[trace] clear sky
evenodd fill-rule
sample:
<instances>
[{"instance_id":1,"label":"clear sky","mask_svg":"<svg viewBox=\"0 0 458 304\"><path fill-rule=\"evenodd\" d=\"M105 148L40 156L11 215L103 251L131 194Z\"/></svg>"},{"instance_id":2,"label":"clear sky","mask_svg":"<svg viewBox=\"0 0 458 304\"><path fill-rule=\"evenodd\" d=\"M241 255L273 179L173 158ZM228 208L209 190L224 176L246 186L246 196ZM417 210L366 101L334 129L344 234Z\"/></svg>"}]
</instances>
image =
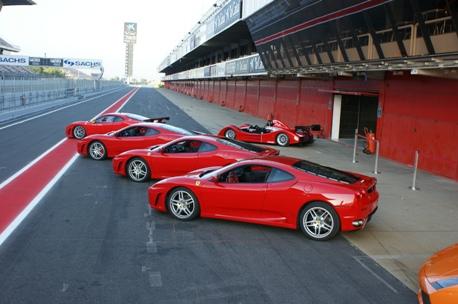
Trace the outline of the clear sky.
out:
<instances>
[{"instance_id":1,"label":"clear sky","mask_svg":"<svg viewBox=\"0 0 458 304\"><path fill-rule=\"evenodd\" d=\"M214 4L216 0L168 0L164 1L150 0L33 0L38 4L34 6L16 6L4 7L0 13L0 36L10 43L21 46L21 54L33 56L43 56L52 57L89 58L102 59L104 64L106 77L124 76L124 63L123 24L129 21L138 23L138 31L137 42L134 49L134 78L158 79L157 67L169 53L194 26L209 8Z\"/></svg>"}]
</instances>

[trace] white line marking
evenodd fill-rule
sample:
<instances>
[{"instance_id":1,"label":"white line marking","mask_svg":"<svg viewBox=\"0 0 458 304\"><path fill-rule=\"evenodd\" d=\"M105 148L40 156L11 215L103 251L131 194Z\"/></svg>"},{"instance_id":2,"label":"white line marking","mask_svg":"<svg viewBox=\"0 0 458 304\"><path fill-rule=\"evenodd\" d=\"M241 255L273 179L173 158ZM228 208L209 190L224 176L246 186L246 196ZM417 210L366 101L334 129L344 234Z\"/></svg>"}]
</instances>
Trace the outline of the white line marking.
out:
<instances>
[{"instance_id":1,"label":"white line marking","mask_svg":"<svg viewBox=\"0 0 458 304\"><path fill-rule=\"evenodd\" d=\"M159 272L150 272L149 275L149 282L151 287L162 287L162 282L161 273Z\"/></svg>"},{"instance_id":2,"label":"white line marking","mask_svg":"<svg viewBox=\"0 0 458 304\"><path fill-rule=\"evenodd\" d=\"M21 212L7 227L0 235L0 247L6 240L22 222L34 208L49 191L59 180L71 166L75 162L78 157L77 152L73 156L55 176L48 183ZM0 185L0 190L12 181L17 177L43 158L59 145L67 139L65 138L59 142L16 173L5 181ZM138 90L138 88L122 105L119 109L120 109L135 95ZM120 99L124 98L127 94L120 98Z\"/></svg>"},{"instance_id":3,"label":"white line marking","mask_svg":"<svg viewBox=\"0 0 458 304\"><path fill-rule=\"evenodd\" d=\"M0 127L0 131L10 127L20 124L39 118L62 110L71 107L84 103L88 102L93 100L113 93L122 89L124 88L120 88L109 92L95 97L91 97L90 99L85 100L72 104L44 113L13 123L2 127Z\"/></svg>"},{"instance_id":4,"label":"white line marking","mask_svg":"<svg viewBox=\"0 0 458 304\"><path fill-rule=\"evenodd\" d=\"M381 277L372 270L364 263L362 262L360 257L354 256L352 257L364 268L376 278L391 290L395 293L398 294L398 293L397 289L396 289Z\"/></svg>"},{"instance_id":5,"label":"white line marking","mask_svg":"<svg viewBox=\"0 0 458 304\"><path fill-rule=\"evenodd\" d=\"M3 243L13 232L21 223L48 192L57 182L69 168L77 159L78 155L75 153L74 155L58 173L54 177L39 193L22 211L8 226L0 235L0 247Z\"/></svg>"},{"instance_id":6,"label":"white line marking","mask_svg":"<svg viewBox=\"0 0 458 304\"><path fill-rule=\"evenodd\" d=\"M0 190L14 180L14 179L27 170L47 155L65 141L68 139L64 138L47 150L42 154L25 166L0 184ZM113 105L114 104L112 104L99 113L97 116L104 112ZM118 100L123 98L128 95L131 91L128 91L130 92L126 94L120 98ZM129 101L136 92L137 91L135 91L127 101ZM126 102L119 108L120 110L126 103Z\"/></svg>"},{"instance_id":7,"label":"white line marking","mask_svg":"<svg viewBox=\"0 0 458 304\"><path fill-rule=\"evenodd\" d=\"M16 178L46 156L61 144L68 139L64 138L57 143L35 159L7 179L0 184L0 190L2 189Z\"/></svg>"}]
</instances>

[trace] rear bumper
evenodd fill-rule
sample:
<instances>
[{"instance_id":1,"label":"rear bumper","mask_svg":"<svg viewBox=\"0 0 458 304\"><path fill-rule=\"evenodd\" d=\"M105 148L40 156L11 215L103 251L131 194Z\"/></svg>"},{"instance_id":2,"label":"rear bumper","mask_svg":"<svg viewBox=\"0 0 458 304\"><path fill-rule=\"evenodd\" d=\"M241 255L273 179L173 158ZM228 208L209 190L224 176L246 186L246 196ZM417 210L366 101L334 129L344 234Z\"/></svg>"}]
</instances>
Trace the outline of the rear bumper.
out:
<instances>
[{"instance_id":1,"label":"rear bumper","mask_svg":"<svg viewBox=\"0 0 458 304\"><path fill-rule=\"evenodd\" d=\"M367 224L371 219L378 209L378 201L379 197L378 194L374 195L369 199L366 198L364 202L355 203L363 207L358 207L355 213L354 207L352 210L347 210L341 213L341 231L351 231L360 230L364 229Z\"/></svg>"},{"instance_id":2,"label":"rear bumper","mask_svg":"<svg viewBox=\"0 0 458 304\"><path fill-rule=\"evenodd\" d=\"M298 144L303 145L309 144L314 142L314 138L313 135L309 134L311 135L304 134L303 136L299 136L299 140Z\"/></svg>"}]
</instances>

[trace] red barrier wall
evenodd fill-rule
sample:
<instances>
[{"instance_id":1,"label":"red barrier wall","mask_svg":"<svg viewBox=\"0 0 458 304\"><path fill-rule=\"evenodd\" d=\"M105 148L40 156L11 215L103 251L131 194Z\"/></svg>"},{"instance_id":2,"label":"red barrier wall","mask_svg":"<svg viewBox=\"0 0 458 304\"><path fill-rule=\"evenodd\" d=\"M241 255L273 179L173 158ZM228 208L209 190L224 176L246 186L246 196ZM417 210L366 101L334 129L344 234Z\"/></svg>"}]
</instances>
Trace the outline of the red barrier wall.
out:
<instances>
[{"instance_id":1,"label":"red barrier wall","mask_svg":"<svg viewBox=\"0 0 458 304\"><path fill-rule=\"evenodd\" d=\"M430 172L458 180L458 100L457 93L458 81L454 80L407 75L403 76L394 76L389 74L385 80L371 81L338 79L334 80L256 80L200 81L166 83L165 87L174 90L210 100L236 110L242 110L255 116L267 118L270 114L292 126L301 125L320 124L323 129L323 136L330 138L332 124L333 90L379 92L379 102L382 112L377 121L377 137L381 143L381 155L406 164L413 164L415 150L420 150L420 160L419 167Z\"/></svg>"},{"instance_id":2,"label":"red barrier wall","mask_svg":"<svg viewBox=\"0 0 458 304\"><path fill-rule=\"evenodd\" d=\"M247 81L247 87L245 105L245 112L249 113L253 115L257 115L259 98L259 80L256 80L252 81Z\"/></svg>"},{"instance_id":3,"label":"red barrier wall","mask_svg":"<svg viewBox=\"0 0 458 304\"><path fill-rule=\"evenodd\" d=\"M233 108L240 111L244 111L245 109L246 88L246 80L238 80L236 83L234 106Z\"/></svg>"}]
</instances>

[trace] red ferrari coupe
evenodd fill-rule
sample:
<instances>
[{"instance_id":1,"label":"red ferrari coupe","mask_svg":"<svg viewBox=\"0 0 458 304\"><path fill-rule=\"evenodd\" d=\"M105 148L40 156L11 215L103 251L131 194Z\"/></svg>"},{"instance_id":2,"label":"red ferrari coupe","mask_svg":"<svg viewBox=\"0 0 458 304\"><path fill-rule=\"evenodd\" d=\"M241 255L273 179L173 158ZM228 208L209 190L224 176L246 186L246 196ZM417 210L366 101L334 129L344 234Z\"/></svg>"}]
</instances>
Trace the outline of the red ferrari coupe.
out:
<instances>
[{"instance_id":1,"label":"red ferrari coupe","mask_svg":"<svg viewBox=\"0 0 458 304\"><path fill-rule=\"evenodd\" d=\"M92 135L88 136L77 142L77 149L78 153L84 156L88 156L96 160L101 160L107 158L111 158L121 153L129 150L146 148L151 146L165 143L184 136L193 135L193 133L184 129L161 123L139 123L124 128L120 130L104 134Z\"/></svg>"},{"instance_id":2,"label":"red ferrari coupe","mask_svg":"<svg viewBox=\"0 0 458 304\"><path fill-rule=\"evenodd\" d=\"M275 155L279 154L278 150L270 148L260 147L245 143L213 136L187 136L175 140L164 145L148 149L128 151L118 155L113 160L113 168L115 173L120 175L127 176L133 181L138 182L143 182L150 178L157 179L173 176L182 175L199 168L214 166L224 166L240 160Z\"/></svg>"},{"instance_id":3,"label":"red ferrari coupe","mask_svg":"<svg viewBox=\"0 0 458 304\"><path fill-rule=\"evenodd\" d=\"M340 231L362 230L376 211L379 195L376 189L376 179L358 174L346 172L295 158L275 156L262 159L241 161L218 169L212 168L199 169L184 176L170 178L157 182L148 189L149 203L152 208L164 212L168 211L174 217L180 220L191 220L198 216L268 225L294 229L300 227L307 237L316 240L330 240Z\"/></svg>"},{"instance_id":4,"label":"red ferrari coupe","mask_svg":"<svg viewBox=\"0 0 458 304\"><path fill-rule=\"evenodd\" d=\"M152 118L148 118L140 115L129 113L106 113L92 120L88 121L80 121L74 122L67 126L65 131L67 138L72 138L81 139L89 135L96 134L105 134L105 133L118 130L127 126L141 122L156 122L160 123L165 121L169 119L168 117Z\"/></svg>"},{"instance_id":5,"label":"red ferrari coupe","mask_svg":"<svg viewBox=\"0 0 458 304\"><path fill-rule=\"evenodd\" d=\"M261 127L257 125L244 124L240 126L232 125L226 127L219 131L218 135L228 138L247 142L271 144L276 144L280 146L286 146L294 144L305 144L313 142L313 135L309 127L301 126L296 126L293 130L285 124L278 120L269 120L265 126Z\"/></svg>"}]
</instances>

